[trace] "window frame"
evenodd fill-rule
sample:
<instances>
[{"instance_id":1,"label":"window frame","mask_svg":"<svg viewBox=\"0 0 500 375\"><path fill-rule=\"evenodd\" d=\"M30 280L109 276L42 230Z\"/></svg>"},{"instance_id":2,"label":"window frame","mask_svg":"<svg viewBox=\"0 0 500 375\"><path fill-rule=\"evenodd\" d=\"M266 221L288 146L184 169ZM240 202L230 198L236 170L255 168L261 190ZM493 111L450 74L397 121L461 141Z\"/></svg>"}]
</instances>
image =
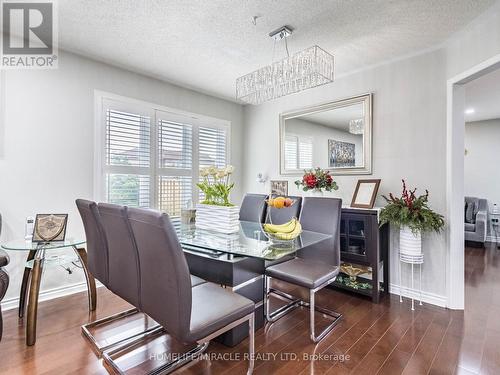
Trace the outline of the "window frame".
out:
<instances>
[{"instance_id":1,"label":"window frame","mask_svg":"<svg viewBox=\"0 0 500 375\"><path fill-rule=\"evenodd\" d=\"M159 177L164 176L189 176L192 180L192 201L196 204L199 200L199 190L196 184L199 180L199 127L219 128L225 131L226 137L225 151L226 155L226 164L231 164L231 121L219 119L176 109L140 100L101 91L95 90L94 95L95 101L94 116L94 175L93 194L94 200L102 202L107 201L106 188L106 174L111 173L118 173L142 175L147 175L150 179L150 204L151 208L159 209ZM106 165L106 112L109 109L135 113L150 117L150 167L125 166L112 166ZM192 164L191 169L173 168L160 168L159 161L158 123L162 116L164 120L179 121L192 126Z\"/></svg>"}]
</instances>

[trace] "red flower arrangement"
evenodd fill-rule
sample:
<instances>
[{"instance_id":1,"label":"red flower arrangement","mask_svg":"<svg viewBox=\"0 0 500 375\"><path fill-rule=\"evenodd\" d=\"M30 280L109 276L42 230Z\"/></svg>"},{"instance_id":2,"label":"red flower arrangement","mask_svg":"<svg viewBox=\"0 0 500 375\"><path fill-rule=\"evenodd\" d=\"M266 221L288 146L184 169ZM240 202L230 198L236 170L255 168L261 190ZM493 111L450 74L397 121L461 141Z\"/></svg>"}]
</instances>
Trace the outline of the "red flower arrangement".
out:
<instances>
[{"instance_id":1,"label":"red flower arrangement","mask_svg":"<svg viewBox=\"0 0 500 375\"><path fill-rule=\"evenodd\" d=\"M321 168L317 168L313 170L306 171L302 179L294 182L298 187L302 187L302 191L306 191L314 189L321 191L324 189L327 191L338 190L337 183L333 179L329 171L322 170Z\"/></svg>"}]
</instances>

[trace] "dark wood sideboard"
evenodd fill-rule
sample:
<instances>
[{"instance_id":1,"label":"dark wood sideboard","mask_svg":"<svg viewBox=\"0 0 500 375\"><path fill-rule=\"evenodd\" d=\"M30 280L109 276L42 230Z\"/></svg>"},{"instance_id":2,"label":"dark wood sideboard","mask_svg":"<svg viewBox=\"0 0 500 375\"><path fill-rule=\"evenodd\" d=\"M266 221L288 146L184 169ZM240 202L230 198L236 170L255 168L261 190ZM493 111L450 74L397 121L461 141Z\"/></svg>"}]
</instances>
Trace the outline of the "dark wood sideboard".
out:
<instances>
[{"instance_id":1,"label":"dark wood sideboard","mask_svg":"<svg viewBox=\"0 0 500 375\"><path fill-rule=\"evenodd\" d=\"M341 219L341 261L344 266L352 265L352 267L343 267L333 286L339 288L371 297L373 302L378 304L381 294L388 294L389 284L389 226L385 225L379 229L378 216L378 210L343 208ZM352 276L352 271L363 272L356 276ZM346 273L351 271L351 276Z\"/></svg>"}]
</instances>

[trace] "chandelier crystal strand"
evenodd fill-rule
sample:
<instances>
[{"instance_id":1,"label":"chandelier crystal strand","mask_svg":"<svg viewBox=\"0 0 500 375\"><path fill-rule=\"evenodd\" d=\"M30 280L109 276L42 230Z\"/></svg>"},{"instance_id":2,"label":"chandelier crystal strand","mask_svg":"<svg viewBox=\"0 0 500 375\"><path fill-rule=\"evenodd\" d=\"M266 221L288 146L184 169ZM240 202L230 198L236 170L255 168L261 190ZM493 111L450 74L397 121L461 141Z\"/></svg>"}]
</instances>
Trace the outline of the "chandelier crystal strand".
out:
<instances>
[{"instance_id":1,"label":"chandelier crystal strand","mask_svg":"<svg viewBox=\"0 0 500 375\"><path fill-rule=\"evenodd\" d=\"M322 49L318 46L313 46L291 56L271 64L239 78L236 81L236 97L241 100L250 104L260 104L266 101L307 89L333 82L334 78L334 57Z\"/></svg>"}]
</instances>

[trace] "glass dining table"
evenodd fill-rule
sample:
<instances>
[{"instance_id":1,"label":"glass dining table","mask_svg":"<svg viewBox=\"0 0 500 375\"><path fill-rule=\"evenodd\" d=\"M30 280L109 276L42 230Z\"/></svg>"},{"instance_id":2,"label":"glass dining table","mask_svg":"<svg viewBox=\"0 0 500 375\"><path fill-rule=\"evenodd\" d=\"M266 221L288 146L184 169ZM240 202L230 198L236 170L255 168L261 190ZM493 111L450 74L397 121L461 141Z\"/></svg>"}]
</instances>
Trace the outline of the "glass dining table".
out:
<instances>
[{"instance_id":1,"label":"glass dining table","mask_svg":"<svg viewBox=\"0 0 500 375\"><path fill-rule=\"evenodd\" d=\"M89 310L92 311L96 310L96 287L94 278L88 270L87 263L87 252L83 246L86 241L82 239L68 238L66 240L60 241L40 243L29 241L22 239L10 241L2 244L1 248L7 251L28 252L21 285L18 314L19 318L23 318L27 301L26 344L29 346L34 345L36 341L36 334L38 303L41 278L43 269L53 266L64 266L78 262L83 270L86 278L88 293ZM54 251L60 249L72 249L74 252L61 254Z\"/></svg>"},{"instance_id":2,"label":"glass dining table","mask_svg":"<svg viewBox=\"0 0 500 375\"><path fill-rule=\"evenodd\" d=\"M195 224L182 224L177 227L177 234L182 247L186 250L197 251L215 257L225 254L255 258L268 261L275 261L286 256L291 255L302 249L326 240L331 239L331 235L304 230L295 240L284 242L276 242L268 239L260 223L243 221L240 221L240 227L238 232L228 234L204 229L197 228Z\"/></svg>"}]
</instances>

